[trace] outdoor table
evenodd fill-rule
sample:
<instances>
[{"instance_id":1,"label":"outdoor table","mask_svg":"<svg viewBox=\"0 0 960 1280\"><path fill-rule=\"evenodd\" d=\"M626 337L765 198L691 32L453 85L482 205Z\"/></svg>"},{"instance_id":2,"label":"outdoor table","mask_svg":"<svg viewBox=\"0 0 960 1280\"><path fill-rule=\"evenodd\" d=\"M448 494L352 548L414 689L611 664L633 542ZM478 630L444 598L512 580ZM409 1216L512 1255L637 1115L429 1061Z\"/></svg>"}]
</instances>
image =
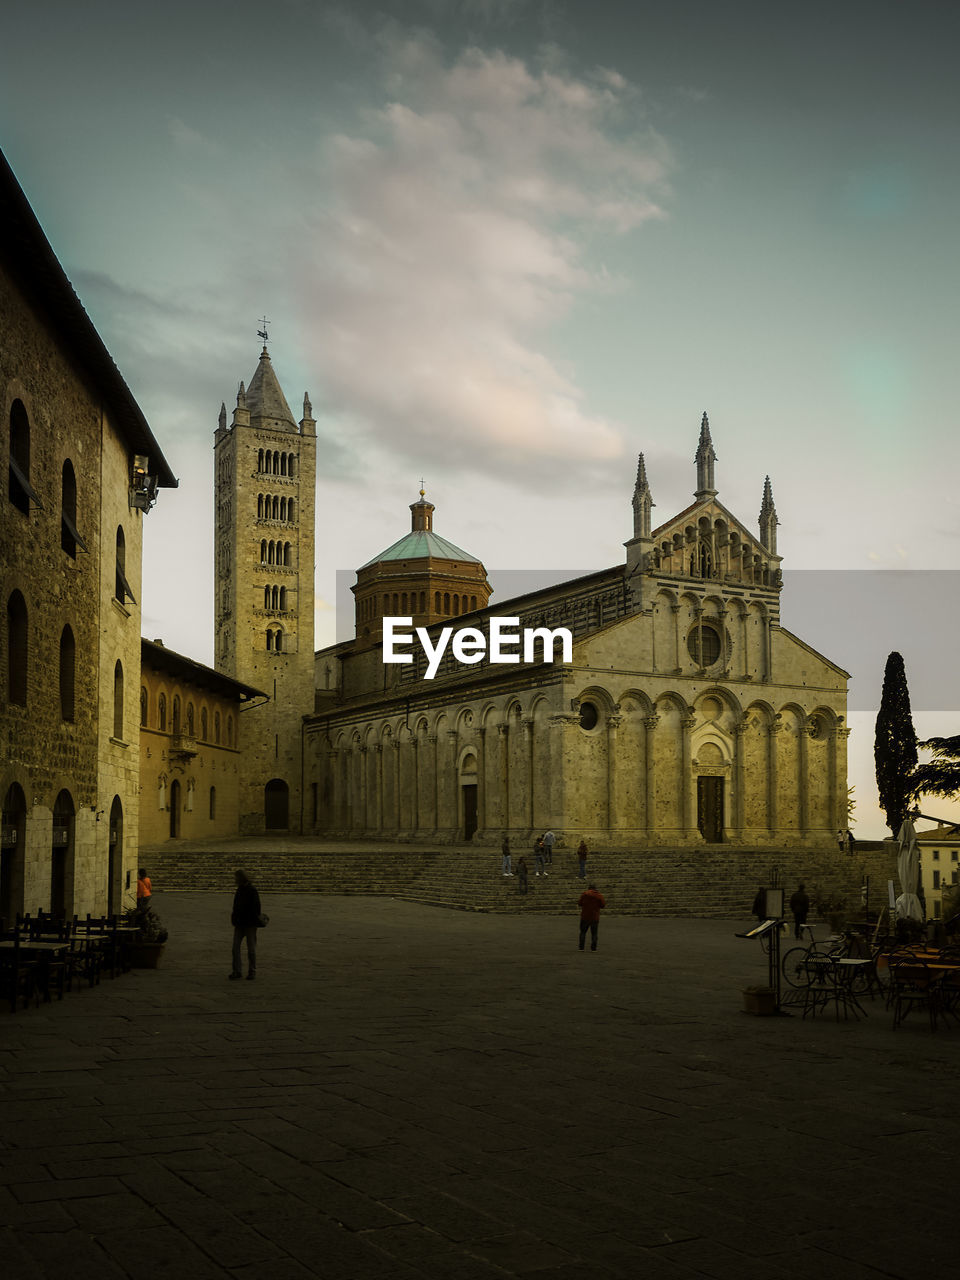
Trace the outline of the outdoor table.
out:
<instances>
[{"instance_id":1,"label":"outdoor table","mask_svg":"<svg viewBox=\"0 0 960 1280\"><path fill-rule=\"evenodd\" d=\"M0 950L16 950L28 959L35 962L37 966L38 986L45 1002L50 1002L50 965L59 955L70 950L70 942L22 939L21 941L5 939L0 941Z\"/></svg>"},{"instance_id":2,"label":"outdoor table","mask_svg":"<svg viewBox=\"0 0 960 1280\"><path fill-rule=\"evenodd\" d=\"M832 1004L838 1022L842 1008L845 1019L852 1010L855 1018L867 1016L853 988L855 978L872 965L871 959L823 955L810 956L803 964L811 980L805 993L803 1017L809 1012L815 1015L818 1009L825 1009Z\"/></svg>"}]
</instances>

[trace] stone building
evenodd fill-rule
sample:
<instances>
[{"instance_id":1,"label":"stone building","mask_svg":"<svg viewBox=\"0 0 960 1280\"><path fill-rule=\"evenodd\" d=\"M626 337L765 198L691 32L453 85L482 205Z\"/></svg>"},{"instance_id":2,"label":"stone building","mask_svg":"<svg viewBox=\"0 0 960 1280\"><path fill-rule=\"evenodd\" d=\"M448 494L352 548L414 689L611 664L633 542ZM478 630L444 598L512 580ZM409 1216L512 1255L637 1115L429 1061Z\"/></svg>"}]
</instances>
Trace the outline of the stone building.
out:
<instances>
[{"instance_id":1,"label":"stone building","mask_svg":"<svg viewBox=\"0 0 960 1280\"><path fill-rule=\"evenodd\" d=\"M295 423L265 345L248 388L241 383L230 424L223 404L215 437L215 560L216 564L215 669L251 688L265 690L268 700L245 727L244 749L240 759L239 824L241 832L300 830L302 803L302 716L313 707L316 433L309 397L304 396L302 421Z\"/></svg>"},{"instance_id":2,"label":"stone building","mask_svg":"<svg viewBox=\"0 0 960 1280\"><path fill-rule=\"evenodd\" d=\"M140 726L140 844L155 845L173 839L210 839L238 836L240 761L247 725L255 719L257 708L266 701L266 695L171 650L158 641L141 640Z\"/></svg>"},{"instance_id":3,"label":"stone building","mask_svg":"<svg viewBox=\"0 0 960 1280\"><path fill-rule=\"evenodd\" d=\"M0 867L0 916L8 920L19 911L42 908L68 914L118 909L136 866L142 522L160 488L177 484L139 408L80 303L4 158L0 156L0 407L3 426L0 450L0 588L3 598L0 688L0 797L2 801L2 863Z\"/></svg>"},{"instance_id":4,"label":"stone building","mask_svg":"<svg viewBox=\"0 0 960 1280\"><path fill-rule=\"evenodd\" d=\"M941 823L935 828L917 831L920 877L927 918L938 920L948 915L943 906L944 895L950 893L960 882L960 827Z\"/></svg>"},{"instance_id":5,"label":"stone building","mask_svg":"<svg viewBox=\"0 0 960 1280\"><path fill-rule=\"evenodd\" d=\"M705 413L696 456L697 485L693 503L653 530L652 498L641 454L633 497L633 530L623 564L490 607L483 564L450 544L431 543L433 508L414 503L412 532L358 571L357 639L317 653L317 711L307 722L306 784L311 792L308 812L317 833L439 840L498 840L505 831L520 843L551 826L560 838L603 847L687 847L724 843L748 846L828 847L846 809L846 673L781 626L777 519L769 477L764 484L758 536L717 500L716 458ZM567 660L523 662L459 661L448 650L433 680L426 677L426 657L414 649L408 664L384 666L377 647L383 616L398 610L400 615L422 620L434 645L443 624L476 629L486 642L492 616L517 619L519 630L569 630L573 649Z\"/></svg>"}]
</instances>

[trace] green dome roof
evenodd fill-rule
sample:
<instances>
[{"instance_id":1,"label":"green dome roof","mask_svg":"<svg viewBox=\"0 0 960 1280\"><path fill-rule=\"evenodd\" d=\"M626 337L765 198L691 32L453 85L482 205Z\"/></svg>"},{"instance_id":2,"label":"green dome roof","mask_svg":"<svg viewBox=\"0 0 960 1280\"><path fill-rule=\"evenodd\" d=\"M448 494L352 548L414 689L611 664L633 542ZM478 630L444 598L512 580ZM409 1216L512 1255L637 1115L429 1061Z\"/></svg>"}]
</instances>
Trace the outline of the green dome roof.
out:
<instances>
[{"instance_id":1,"label":"green dome roof","mask_svg":"<svg viewBox=\"0 0 960 1280\"><path fill-rule=\"evenodd\" d=\"M364 564L362 569L380 562L432 558L474 563L479 564L478 558L466 552L432 531L424 530L414 530L406 534L394 544Z\"/></svg>"}]
</instances>

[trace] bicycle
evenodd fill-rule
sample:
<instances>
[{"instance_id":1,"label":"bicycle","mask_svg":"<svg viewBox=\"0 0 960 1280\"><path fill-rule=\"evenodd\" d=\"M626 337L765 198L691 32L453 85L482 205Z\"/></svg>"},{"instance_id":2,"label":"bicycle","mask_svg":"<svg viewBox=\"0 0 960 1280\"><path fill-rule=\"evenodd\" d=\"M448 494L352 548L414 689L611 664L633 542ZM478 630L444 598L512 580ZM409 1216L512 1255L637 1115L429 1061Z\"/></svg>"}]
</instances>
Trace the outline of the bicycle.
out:
<instances>
[{"instance_id":1,"label":"bicycle","mask_svg":"<svg viewBox=\"0 0 960 1280\"><path fill-rule=\"evenodd\" d=\"M880 947L871 946L862 935L847 931L842 934L817 941L810 926L803 926L813 939L808 946L799 945L790 949L784 954L781 965L781 973L788 986L798 989L810 985L811 975L816 975L818 965L828 964L837 959L862 959L870 962L853 976L850 986L855 995L867 994L874 989L883 992L885 983L877 964Z\"/></svg>"}]
</instances>

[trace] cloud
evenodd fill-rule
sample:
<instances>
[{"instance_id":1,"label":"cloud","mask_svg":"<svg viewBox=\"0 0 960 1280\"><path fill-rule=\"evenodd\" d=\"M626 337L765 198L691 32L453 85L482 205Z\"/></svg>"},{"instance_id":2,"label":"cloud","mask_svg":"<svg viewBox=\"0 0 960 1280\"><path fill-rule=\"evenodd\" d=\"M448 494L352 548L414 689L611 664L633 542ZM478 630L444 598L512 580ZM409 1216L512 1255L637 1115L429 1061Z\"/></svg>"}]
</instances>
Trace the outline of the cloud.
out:
<instances>
[{"instance_id":1,"label":"cloud","mask_svg":"<svg viewBox=\"0 0 960 1280\"><path fill-rule=\"evenodd\" d=\"M472 470L569 471L571 462L603 467L622 453L622 429L587 405L574 373L549 355L550 327L572 314L580 299L613 287L601 264L592 260L595 239L626 234L662 214L670 156L664 143L638 120L638 97L620 74L605 70L577 77L553 60L540 70L504 53L469 49L449 65L429 38L395 38L389 51L391 101L321 143L324 182L331 193L322 212L307 223L309 269L301 272L301 304L327 402L360 433L397 453Z\"/></svg>"}]
</instances>

